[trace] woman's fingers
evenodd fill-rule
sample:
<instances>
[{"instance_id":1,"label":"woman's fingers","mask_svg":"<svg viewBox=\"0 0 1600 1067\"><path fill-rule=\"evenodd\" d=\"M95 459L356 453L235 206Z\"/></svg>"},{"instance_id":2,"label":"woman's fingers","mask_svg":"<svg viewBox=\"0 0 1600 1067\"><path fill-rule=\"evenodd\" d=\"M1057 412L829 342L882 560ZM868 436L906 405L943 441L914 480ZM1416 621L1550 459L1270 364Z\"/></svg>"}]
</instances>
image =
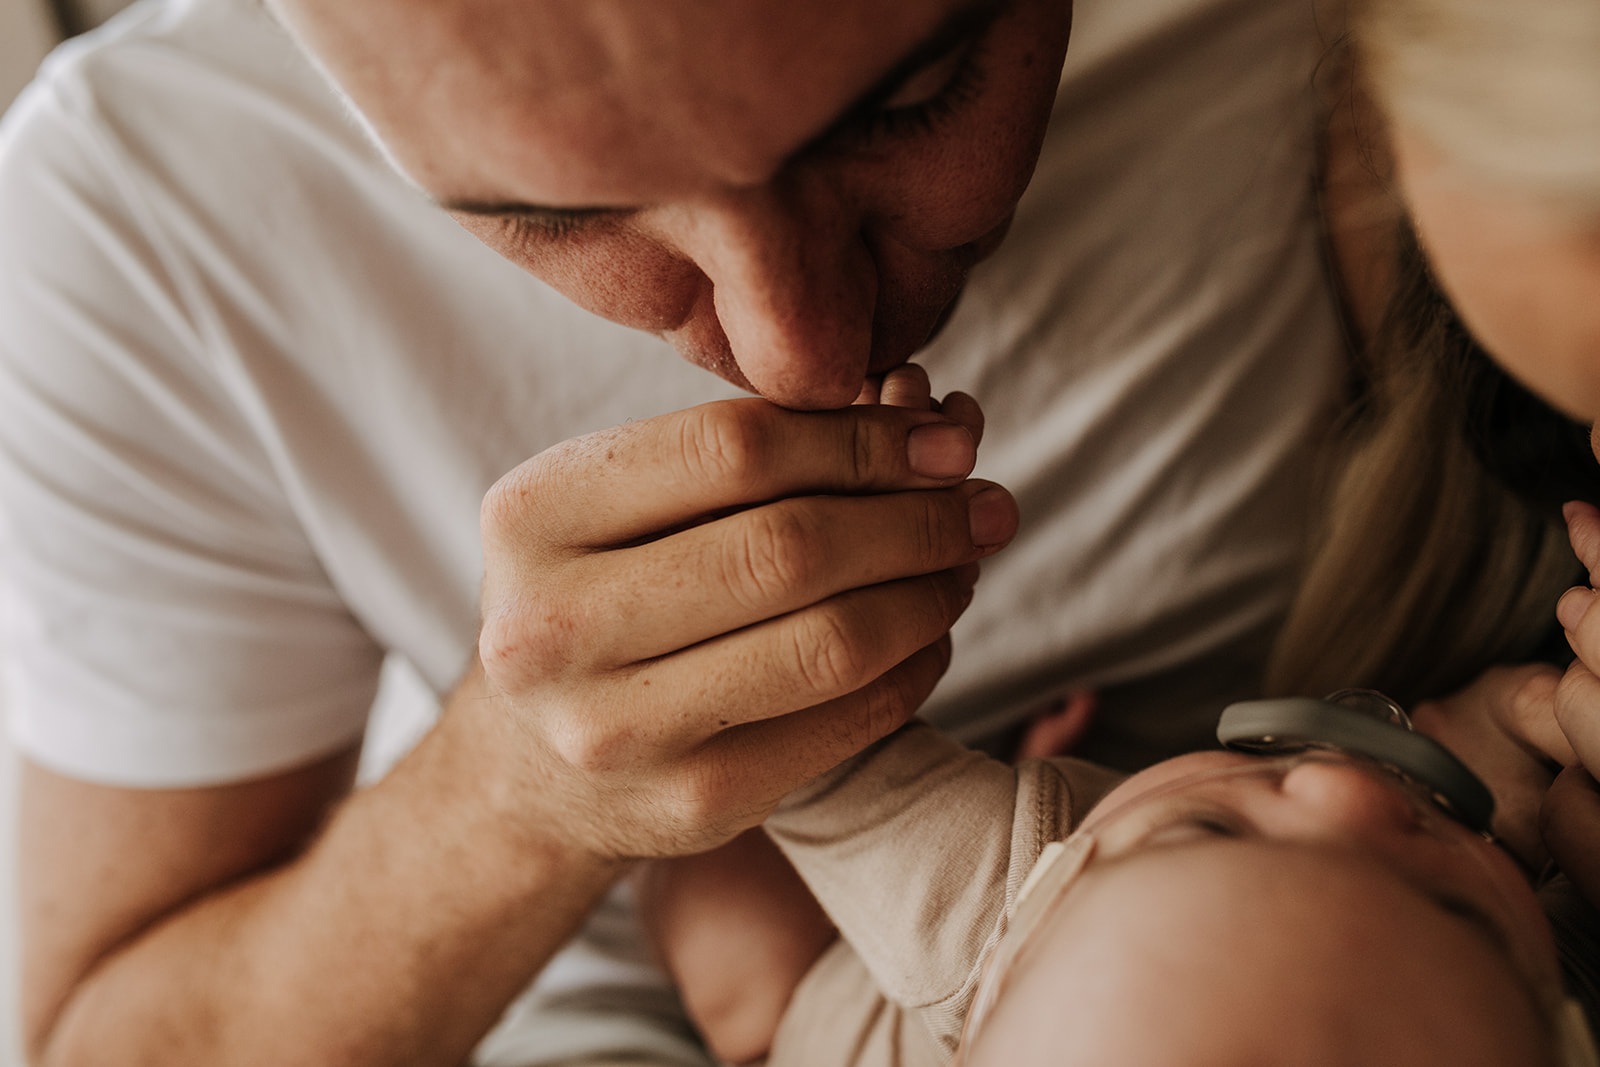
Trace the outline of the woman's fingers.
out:
<instances>
[{"instance_id":1,"label":"woman's fingers","mask_svg":"<svg viewBox=\"0 0 1600 1067\"><path fill-rule=\"evenodd\" d=\"M1563 507L1563 514L1568 528L1569 540L1576 555L1588 572L1591 586L1600 585L1600 510L1592 504L1582 501L1570 501Z\"/></svg>"},{"instance_id":2,"label":"woman's fingers","mask_svg":"<svg viewBox=\"0 0 1600 1067\"><path fill-rule=\"evenodd\" d=\"M1560 761L1569 766L1580 764L1593 769L1600 769L1600 681L1583 661L1575 660L1562 677L1554 695L1554 716L1565 741L1570 747L1568 755Z\"/></svg>"},{"instance_id":3,"label":"woman's fingers","mask_svg":"<svg viewBox=\"0 0 1600 1067\"><path fill-rule=\"evenodd\" d=\"M1551 857L1592 905L1600 906L1600 787L1590 773L1581 767L1568 767L1559 774L1545 797L1540 819L1541 834Z\"/></svg>"},{"instance_id":4,"label":"woman's fingers","mask_svg":"<svg viewBox=\"0 0 1600 1067\"><path fill-rule=\"evenodd\" d=\"M1490 672L1497 677L1502 690L1490 705L1496 722L1504 732L1524 748L1553 763L1570 766L1576 759L1571 746L1561 729L1557 716L1557 698L1563 675L1558 668L1545 664L1529 664L1518 667L1497 668Z\"/></svg>"},{"instance_id":5,"label":"woman's fingers","mask_svg":"<svg viewBox=\"0 0 1600 1067\"><path fill-rule=\"evenodd\" d=\"M1544 860L1538 829L1541 805L1554 774L1551 749L1562 750L1565 746L1554 718L1554 694L1560 671L1543 663L1491 668L1464 689L1443 700L1419 704L1411 714L1416 729L1446 746L1482 780L1496 800L1493 830L1525 863L1537 868Z\"/></svg>"}]
</instances>

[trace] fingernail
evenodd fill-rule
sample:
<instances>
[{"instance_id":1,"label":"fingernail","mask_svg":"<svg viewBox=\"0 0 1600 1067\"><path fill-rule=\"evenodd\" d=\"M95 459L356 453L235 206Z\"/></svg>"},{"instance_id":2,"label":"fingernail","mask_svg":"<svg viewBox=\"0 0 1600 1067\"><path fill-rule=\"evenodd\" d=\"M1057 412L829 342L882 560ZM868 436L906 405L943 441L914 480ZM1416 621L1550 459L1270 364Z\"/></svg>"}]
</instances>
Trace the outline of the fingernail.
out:
<instances>
[{"instance_id":1,"label":"fingernail","mask_svg":"<svg viewBox=\"0 0 1600 1067\"><path fill-rule=\"evenodd\" d=\"M978 493L969 502L969 518L972 541L975 547L985 547L999 544L1008 540L1015 531L1017 516L1016 507L1008 493L998 488L989 488Z\"/></svg>"},{"instance_id":2,"label":"fingernail","mask_svg":"<svg viewBox=\"0 0 1600 1067\"><path fill-rule=\"evenodd\" d=\"M1558 601L1556 612L1558 620L1566 630L1572 631L1578 628L1590 607L1595 595L1592 589L1579 586L1567 590Z\"/></svg>"},{"instance_id":3,"label":"fingernail","mask_svg":"<svg viewBox=\"0 0 1600 1067\"><path fill-rule=\"evenodd\" d=\"M961 426L945 423L936 423L921 426L911 431L908 441L908 460L913 471L926 477L941 478L961 477L970 472L975 462L975 447L971 435Z\"/></svg>"}]
</instances>

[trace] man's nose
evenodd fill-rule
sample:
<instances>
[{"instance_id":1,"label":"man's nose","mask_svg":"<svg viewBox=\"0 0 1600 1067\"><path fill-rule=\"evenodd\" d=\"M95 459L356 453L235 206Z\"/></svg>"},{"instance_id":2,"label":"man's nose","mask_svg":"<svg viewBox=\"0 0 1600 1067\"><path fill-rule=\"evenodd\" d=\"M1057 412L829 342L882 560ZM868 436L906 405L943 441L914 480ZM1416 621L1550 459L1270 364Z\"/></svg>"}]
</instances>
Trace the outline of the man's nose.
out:
<instances>
[{"instance_id":1,"label":"man's nose","mask_svg":"<svg viewBox=\"0 0 1600 1067\"><path fill-rule=\"evenodd\" d=\"M1384 771L1368 769L1347 761L1312 759L1293 767L1282 780L1281 791L1297 803L1299 831L1311 837L1336 839L1344 843L1357 842L1374 843L1381 839L1406 835L1419 827L1418 805L1397 781L1388 781Z\"/></svg>"},{"instance_id":2,"label":"man's nose","mask_svg":"<svg viewBox=\"0 0 1600 1067\"><path fill-rule=\"evenodd\" d=\"M875 261L861 235L859 212L827 190L775 184L720 196L694 219L685 247L711 284L714 310L735 362L757 392L783 405L801 408L841 407L855 399L868 372L878 283Z\"/></svg>"}]
</instances>

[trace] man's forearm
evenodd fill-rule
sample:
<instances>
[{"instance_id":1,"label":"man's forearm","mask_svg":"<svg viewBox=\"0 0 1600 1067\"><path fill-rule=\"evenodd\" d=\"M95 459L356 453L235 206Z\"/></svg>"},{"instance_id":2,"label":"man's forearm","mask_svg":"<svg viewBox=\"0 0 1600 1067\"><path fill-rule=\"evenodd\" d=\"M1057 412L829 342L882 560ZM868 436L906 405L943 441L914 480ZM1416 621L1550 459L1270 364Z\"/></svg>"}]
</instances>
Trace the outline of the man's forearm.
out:
<instances>
[{"instance_id":1,"label":"man's forearm","mask_svg":"<svg viewBox=\"0 0 1600 1067\"><path fill-rule=\"evenodd\" d=\"M482 699L470 680L434 732L382 782L345 802L309 851L282 867L201 898L175 911L108 955L75 987L35 1059L41 1064L279 1064L314 1065L459 1064L508 1003L571 934L619 872L621 867L563 847L545 823L514 807L528 790L494 784L510 746L498 733L515 727Z\"/></svg>"}]
</instances>

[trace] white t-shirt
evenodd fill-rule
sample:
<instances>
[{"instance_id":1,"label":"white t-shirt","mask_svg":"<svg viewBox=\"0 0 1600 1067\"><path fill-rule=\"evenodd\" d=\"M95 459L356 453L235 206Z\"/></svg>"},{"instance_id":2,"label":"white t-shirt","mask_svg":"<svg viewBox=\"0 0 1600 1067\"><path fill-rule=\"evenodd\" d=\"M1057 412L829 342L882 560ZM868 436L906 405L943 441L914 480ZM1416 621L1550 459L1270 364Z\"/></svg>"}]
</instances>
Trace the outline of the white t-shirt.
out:
<instances>
[{"instance_id":1,"label":"white t-shirt","mask_svg":"<svg viewBox=\"0 0 1600 1067\"><path fill-rule=\"evenodd\" d=\"M481 559L476 516L487 486L526 457L574 435L733 394L732 388L679 361L662 342L596 319L488 251L390 171L317 74L252 0L149 2L56 54L0 127L0 493L8 715L22 753L55 771L115 785L186 786L235 780L298 765L361 737L384 659L401 660L433 697L448 692L473 652ZM977 472L1012 488L1024 516L1017 542L991 561L956 635L956 659L925 715L969 738L991 731L1069 687L1102 689L1101 734L1089 754L1126 765L1205 741L1221 703L1252 690L1303 553L1314 447L1343 383L1343 347L1320 249L1312 191L1316 115L1310 79L1325 45L1307 0L1079 0L1068 64L1039 169L1002 251L976 270L956 316L921 359L939 392L965 388L984 403L989 425Z\"/></svg>"}]
</instances>

